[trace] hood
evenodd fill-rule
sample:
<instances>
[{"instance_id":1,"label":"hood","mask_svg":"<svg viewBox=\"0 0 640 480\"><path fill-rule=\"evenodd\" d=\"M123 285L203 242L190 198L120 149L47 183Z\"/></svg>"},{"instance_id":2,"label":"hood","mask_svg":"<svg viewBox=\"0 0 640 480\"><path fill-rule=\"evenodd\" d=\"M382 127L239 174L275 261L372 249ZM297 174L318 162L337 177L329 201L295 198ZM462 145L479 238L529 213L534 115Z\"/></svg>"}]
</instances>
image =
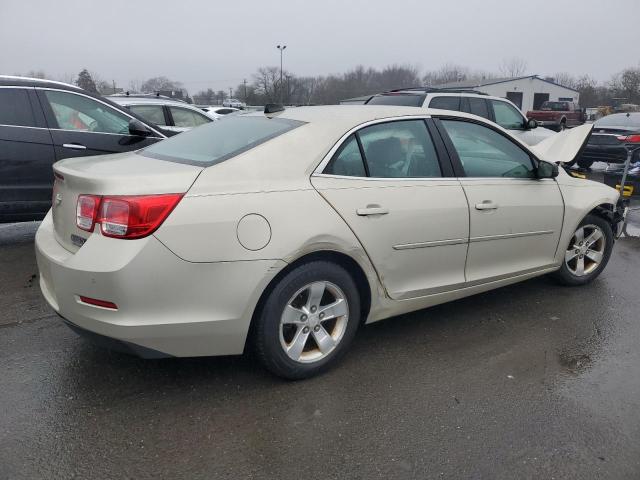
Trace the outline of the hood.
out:
<instances>
[{"instance_id":1,"label":"hood","mask_svg":"<svg viewBox=\"0 0 640 480\"><path fill-rule=\"evenodd\" d=\"M565 130L550 137L531 147L531 150L537 155L539 159L554 163L569 163L575 160L580 154L586 145L593 129L593 124L586 124L567 130Z\"/></svg>"}]
</instances>

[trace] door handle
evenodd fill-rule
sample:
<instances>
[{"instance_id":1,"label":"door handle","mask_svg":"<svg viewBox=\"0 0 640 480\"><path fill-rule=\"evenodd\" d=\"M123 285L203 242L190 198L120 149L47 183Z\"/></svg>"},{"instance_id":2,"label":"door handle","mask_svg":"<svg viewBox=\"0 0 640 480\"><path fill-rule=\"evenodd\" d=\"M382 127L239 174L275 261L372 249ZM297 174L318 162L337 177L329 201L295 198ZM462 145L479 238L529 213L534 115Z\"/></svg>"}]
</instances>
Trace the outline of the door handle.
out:
<instances>
[{"instance_id":1,"label":"door handle","mask_svg":"<svg viewBox=\"0 0 640 480\"><path fill-rule=\"evenodd\" d=\"M379 205L371 204L366 206L366 208L361 208L356 210L357 216L384 215L389 213L388 209L382 207Z\"/></svg>"},{"instance_id":2,"label":"door handle","mask_svg":"<svg viewBox=\"0 0 640 480\"><path fill-rule=\"evenodd\" d=\"M74 143L70 143L68 144L63 144L62 146L65 148L73 149L78 150L85 150L86 148L86 146L80 144Z\"/></svg>"},{"instance_id":3,"label":"door handle","mask_svg":"<svg viewBox=\"0 0 640 480\"><path fill-rule=\"evenodd\" d=\"M495 202L488 200L486 200L481 203L476 204L475 206L476 210L493 210L498 209L498 204L494 203Z\"/></svg>"}]
</instances>

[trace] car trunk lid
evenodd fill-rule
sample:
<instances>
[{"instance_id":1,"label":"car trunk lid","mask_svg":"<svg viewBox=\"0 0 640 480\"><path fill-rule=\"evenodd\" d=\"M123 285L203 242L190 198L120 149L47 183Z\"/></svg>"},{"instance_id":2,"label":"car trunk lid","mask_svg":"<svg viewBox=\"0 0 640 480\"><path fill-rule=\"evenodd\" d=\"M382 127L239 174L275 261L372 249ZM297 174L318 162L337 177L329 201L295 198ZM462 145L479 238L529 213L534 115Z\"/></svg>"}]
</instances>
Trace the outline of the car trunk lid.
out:
<instances>
[{"instance_id":1,"label":"car trunk lid","mask_svg":"<svg viewBox=\"0 0 640 480\"><path fill-rule=\"evenodd\" d=\"M56 240L66 249L75 253L92 233L79 229L76 224L76 209L78 196L83 194L90 195L144 195L178 193L184 193L189 189L203 168L195 166L165 161L142 156L132 152L122 154L99 156L70 158L56 163L53 168L55 177L52 202L52 214Z\"/></svg>"}]
</instances>

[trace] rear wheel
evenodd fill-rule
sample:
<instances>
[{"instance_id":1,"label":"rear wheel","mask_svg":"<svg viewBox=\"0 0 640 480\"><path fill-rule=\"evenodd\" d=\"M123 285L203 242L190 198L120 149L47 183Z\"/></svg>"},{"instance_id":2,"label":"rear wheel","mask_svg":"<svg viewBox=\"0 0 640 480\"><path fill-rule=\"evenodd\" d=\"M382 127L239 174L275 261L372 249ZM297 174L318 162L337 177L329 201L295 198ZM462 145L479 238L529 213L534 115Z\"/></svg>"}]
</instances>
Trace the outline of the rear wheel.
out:
<instances>
[{"instance_id":1,"label":"rear wheel","mask_svg":"<svg viewBox=\"0 0 640 480\"><path fill-rule=\"evenodd\" d=\"M565 251L565 257L561 268L552 274L556 280L563 284L572 286L583 285L588 283L595 279L607 265L612 250L614 239L611 227L607 221L596 215L590 214L585 217L576 230Z\"/></svg>"},{"instance_id":2,"label":"rear wheel","mask_svg":"<svg viewBox=\"0 0 640 480\"><path fill-rule=\"evenodd\" d=\"M354 337L360 322L360 301L356 284L348 272L340 266L327 261L315 261L297 267L282 278L269 295L258 317L254 335L254 342L257 354L264 366L274 374L289 379L300 379L310 377L328 369L345 353Z\"/></svg>"}]
</instances>

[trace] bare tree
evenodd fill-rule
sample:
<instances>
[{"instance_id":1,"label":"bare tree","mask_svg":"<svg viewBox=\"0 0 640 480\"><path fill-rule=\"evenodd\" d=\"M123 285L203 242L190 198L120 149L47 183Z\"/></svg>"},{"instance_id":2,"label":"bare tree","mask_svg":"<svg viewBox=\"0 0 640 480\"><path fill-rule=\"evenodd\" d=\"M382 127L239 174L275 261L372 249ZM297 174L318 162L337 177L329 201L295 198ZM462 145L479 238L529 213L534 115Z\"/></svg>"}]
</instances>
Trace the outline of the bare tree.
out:
<instances>
[{"instance_id":1,"label":"bare tree","mask_svg":"<svg viewBox=\"0 0 640 480\"><path fill-rule=\"evenodd\" d=\"M512 78L524 75L527 69L527 61L519 57L512 57L503 59L500 65L499 69L501 73L506 77Z\"/></svg>"},{"instance_id":2,"label":"bare tree","mask_svg":"<svg viewBox=\"0 0 640 480\"><path fill-rule=\"evenodd\" d=\"M158 77L154 77L147 80L143 83L140 88L142 92L147 93L155 93L164 90L179 91L183 90L181 82L171 80L164 76L160 76Z\"/></svg>"},{"instance_id":3,"label":"bare tree","mask_svg":"<svg viewBox=\"0 0 640 480\"><path fill-rule=\"evenodd\" d=\"M574 76L569 73L565 72L561 72L554 74L553 79L554 82L560 85L571 88L576 88L578 81Z\"/></svg>"}]
</instances>

